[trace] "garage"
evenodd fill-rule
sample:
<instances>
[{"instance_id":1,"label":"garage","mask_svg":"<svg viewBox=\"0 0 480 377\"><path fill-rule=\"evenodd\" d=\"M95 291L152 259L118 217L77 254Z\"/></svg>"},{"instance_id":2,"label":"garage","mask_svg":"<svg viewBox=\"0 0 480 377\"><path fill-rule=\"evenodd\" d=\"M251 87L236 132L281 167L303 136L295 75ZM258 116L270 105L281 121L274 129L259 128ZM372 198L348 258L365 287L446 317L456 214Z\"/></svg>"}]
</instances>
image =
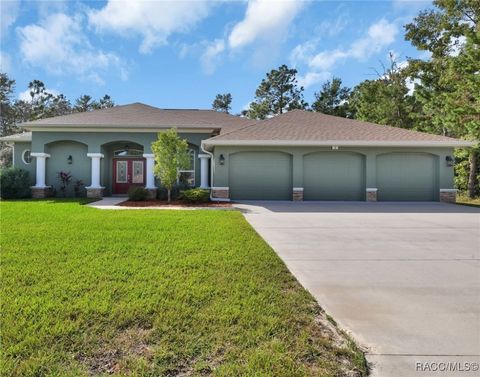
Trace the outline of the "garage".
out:
<instances>
[{"instance_id":1,"label":"garage","mask_svg":"<svg viewBox=\"0 0 480 377\"><path fill-rule=\"evenodd\" d=\"M230 155L229 162L229 186L231 199L266 200L292 200L292 155L280 152L240 152Z\"/></svg>"},{"instance_id":2,"label":"garage","mask_svg":"<svg viewBox=\"0 0 480 377\"><path fill-rule=\"evenodd\" d=\"M358 153L328 151L309 154L304 156L303 165L304 189L304 200L361 201L365 200L365 160L364 156Z\"/></svg>"},{"instance_id":3,"label":"garage","mask_svg":"<svg viewBox=\"0 0 480 377\"><path fill-rule=\"evenodd\" d=\"M437 176L438 166L437 156L426 153L413 153L400 152L396 153L390 153L377 156L377 200L382 201L431 201L438 200Z\"/></svg>"}]
</instances>

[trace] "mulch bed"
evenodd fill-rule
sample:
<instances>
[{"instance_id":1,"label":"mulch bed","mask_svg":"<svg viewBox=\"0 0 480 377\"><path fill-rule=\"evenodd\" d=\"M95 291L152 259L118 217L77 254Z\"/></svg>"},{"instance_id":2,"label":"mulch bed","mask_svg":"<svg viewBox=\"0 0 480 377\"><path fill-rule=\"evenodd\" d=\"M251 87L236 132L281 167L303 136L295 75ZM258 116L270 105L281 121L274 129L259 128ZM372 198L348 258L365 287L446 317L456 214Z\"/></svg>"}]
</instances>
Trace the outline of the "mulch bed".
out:
<instances>
[{"instance_id":1,"label":"mulch bed","mask_svg":"<svg viewBox=\"0 0 480 377\"><path fill-rule=\"evenodd\" d=\"M232 207L231 202L219 202L197 203L188 203L181 201L172 201L169 203L166 201L157 200L137 201L126 200L126 201L119 203L118 206L133 207L167 207L171 206L178 207L227 207L225 208Z\"/></svg>"}]
</instances>

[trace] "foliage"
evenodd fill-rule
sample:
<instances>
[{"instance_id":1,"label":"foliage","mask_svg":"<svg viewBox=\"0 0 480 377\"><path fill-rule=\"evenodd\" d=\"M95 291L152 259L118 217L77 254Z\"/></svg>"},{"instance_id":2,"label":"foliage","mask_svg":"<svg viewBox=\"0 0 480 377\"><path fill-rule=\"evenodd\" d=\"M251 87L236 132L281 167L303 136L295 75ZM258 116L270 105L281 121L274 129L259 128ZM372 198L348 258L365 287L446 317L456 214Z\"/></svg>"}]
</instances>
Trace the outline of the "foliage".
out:
<instances>
[{"instance_id":1,"label":"foliage","mask_svg":"<svg viewBox=\"0 0 480 377\"><path fill-rule=\"evenodd\" d=\"M143 187L139 186L131 186L128 190L128 196L129 200L136 201L143 201L147 200L149 194L148 190Z\"/></svg>"},{"instance_id":2,"label":"foliage","mask_svg":"<svg viewBox=\"0 0 480 377\"><path fill-rule=\"evenodd\" d=\"M342 86L342 81L340 78L334 77L331 81L329 80L322 85L321 91L315 94L315 100L312 104L312 110L318 112L331 115L345 117L349 117L349 109L348 102L350 95L350 90L347 86Z\"/></svg>"},{"instance_id":3,"label":"foliage","mask_svg":"<svg viewBox=\"0 0 480 377\"><path fill-rule=\"evenodd\" d=\"M250 104L250 108L247 112L248 117L254 119L264 119L269 116L278 115L294 109L305 109L308 105L303 99L303 87L298 87L298 82L296 78L297 70L288 68L285 64L276 69L271 70L262 81L256 91L255 101Z\"/></svg>"},{"instance_id":4,"label":"foliage","mask_svg":"<svg viewBox=\"0 0 480 377\"><path fill-rule=\"evenodd\" d=\"M405 72L398 65L392 54L390 54L390 66L384 69L384 73L377 73L379 77L374 80L366 80L362 82L353 89L351 96L350 105L356 119L392 126L404 128L413 128L413 116L416 104L414 98L409 94L409 90L406 83L407 78Z\"/></svg>"},{"instance_id":5,"label":"foliage","mask_svg":"<svg viewBox=\"0 0 480 377\"><path fill-rule=\"evenodd\" d=\"M182 191L181 190L181 194L180 199L190 203L204 203L209 202L210 198L210 194L209 190L207 190L199 188L194 188Z\"/></svg>"},{"instance_id":6,"label":"foliage","mask_svg":"<svg viewBox=\"0 0 480 377\"><path fill-rule=\"evenodd\" d=\"M83 191L82 193L84 186L84 182L81 180L76 180L74 186L74 193L75 197L79 197L83 196Z\"/></svg>"},{"instance_id":7,"label":"foliage","mask_svg":"<svg viewBox=\"0 0 480 377\"><path fill-rule=\"evenodd\" d=\"M232 96L229 92L225 94L217 94L212 104L212 109L216 111L224 112L228 114L231 110Z\"/></svg>"},{"instance_id":8,"label":"foliage","mask_svg":"<svg viewBox=\"0 0 480 377\"><path fill-rule=\"evenodd\" d=\"M179 171L188 168L190 161L190 155L188 149L188 145L187 141L179 137L176 130L173 128L165 132L158 134L158 140L152 143L152 150L155 156L156 163L154 167L154 174L158 177L162 184L167 190L169 203L171 200L171 191L178 180L179 176Z\"/></svg>"},{"instance_id":9,"label":"foliage","mask_svg":"<svg viewBox=\"0 0 480 377\"><path fill-rule=\"evenodd\" d=\"M4 146L6 147L0 148L0 168L6 168L12 166L13 160L13 151L12 147L8 146Z\"/></svg>"},{"instance_id":10,"label":"foliage","mask_svg":"<svg viewBox=\"0 0 480 377\"><path fill-rule=\"evenodd\" d=\"M102 109L114 107L115 105L114 101L113 101L109 95L105 94L98 102L94 102L93 104L93 108L96 109Z\"/></svg>"},{"instance_id":11,"label":"foliage","mask_svg":"<svg viewBox=\"0 0 480 377\"><path fill-rule=\"evenodd\" d=\"M312 297L291 274L279 258L237 211L208 211L148 210L128 211L98 210L80 205L70 199L0 203L2 218L1 246L2 289L0 293L2 341L0 376L85 376L114 374L120 376L175 376L184 372L193 376L274 376L281 377L353 375L354 359L363 356L331 338L331 332L318 320L322 311Z\"/></svg>"},{"instance_id":12,"label":"foliage","mask_svg":"<svg viewBox=\"0 0 480 377\"><path fill-rule=\"evenodd\" d=\"M66 192L67 188L71 182L72 178L73 178L71 172L61 171L57 173L57 177L58 179L61 183L60 189L61 191L63 196L66 197Z\"/></svg>"},{"instance_id":13,"label":"foliage","mask_svg":"<svg viewBox=\"0 0 480 377\"><path fill-rule=\"evenodd\" d=\"M24 170L16 168L7 168L5 169L0 169L0 197L3 199L18 199L30 197L31 193L30 188L31 184L28 172Z\"/></svg>"},{"instance_id":14,"label":"foliage","mask_svg":"<svg viewBox=\"0 0 480 377\"><path fill-rule=\"evenodd\" d=\"M480 69L480 37L478 21L480 17L480 3L475 0L454 1L450 0L438 0L434 2L436 9L421 12L412 23L406 25L406 39L411 41L414 46L431 54L431 58L427 61L411 59L409 63L411 75L419 80L415 93L417 99L422 105L422 114L417 127L421 130L472 140L480 140L480 77L478 73ZM479 147L470 149L468 172L459 170L464 175L459 180L468 179L468 190L471 198L479 193Z\"/></svg>"}]
</instances>

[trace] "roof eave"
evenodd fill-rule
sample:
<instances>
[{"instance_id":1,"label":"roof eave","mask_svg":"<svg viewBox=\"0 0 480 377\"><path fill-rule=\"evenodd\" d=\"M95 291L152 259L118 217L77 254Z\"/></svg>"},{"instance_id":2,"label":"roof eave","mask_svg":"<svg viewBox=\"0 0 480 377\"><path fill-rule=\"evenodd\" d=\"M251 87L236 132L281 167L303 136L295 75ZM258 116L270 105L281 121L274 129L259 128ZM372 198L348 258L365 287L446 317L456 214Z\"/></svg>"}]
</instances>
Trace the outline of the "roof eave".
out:
<instances>
[{"instance_id":1,"label":"roof eave","mask_svg":"<svg viewBox=\"0 0 480 377\"><path fill-rule=\"evenodd\" d=\"M476 142L462 140L442 141L384 141L352 140L324 140L320 141L304 140L224 140L206 140L204 143L205 147L209 150L216 146L268 146L287 147L291 146L312 147L338 146L359 147L443 147L458 148L471 147L477 144Z\"/></svg>"},{"instance_id":2,"label":"roof eave","mask_svg":"<svg viewBox=\"0 0 480 377\"><path fill-rule=\"evenodd\" d=\"M140 130L150 130L153 132L160 130L167 130L173 128L175 128L181 132L183 130L195 130L208 132L212 130L218 130L226 126L212 125L200 125L202 126L194 125L145 125L135 124L129 125L107 124L98 125L92 124L80 124L76 125L62 124L32 124L26 123L21 125L22 128L28 131L65 131L90 130L112 130L138 132Z\"/></svg>"}]
</instances>

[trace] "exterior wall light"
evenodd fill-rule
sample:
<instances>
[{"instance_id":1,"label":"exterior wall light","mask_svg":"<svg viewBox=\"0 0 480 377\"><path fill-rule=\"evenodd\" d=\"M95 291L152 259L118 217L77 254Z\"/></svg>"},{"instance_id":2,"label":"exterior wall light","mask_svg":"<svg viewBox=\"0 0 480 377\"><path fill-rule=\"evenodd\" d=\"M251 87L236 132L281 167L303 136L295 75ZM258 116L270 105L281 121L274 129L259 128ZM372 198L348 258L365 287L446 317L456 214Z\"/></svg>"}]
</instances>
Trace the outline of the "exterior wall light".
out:
<instances>
[{"instance_id":1,"label":"exterior wall light","mask_svg":"<svg viewBox=\"0 0 480 377\"><path fill-rule=\"evenodd\" d=\"M69 155L67 159L67 163L70 164L74 163L73 162L73 158L72 155Z\"/></svg>"},{"instance_id":2,"label":"exterior wall light","mask_svg":"<svg viewBox=\"0 0 480 377\"><path fill-rule=\"evenodd\" d=\"M224 165L225 163L225 158L223 154L220 154L219 159L219 163L220 165Z\"/></svg>"},{"instance_id":3,"label":"exterior wall light","mask_svg":"<svg viewBox=\"0 0 480 377\"><path fill-rule=\"evenodd\" d=\"M450 167L454 166L454 159L450 156L449 155L445 157L446 162L446 166Z\"/></svg>"},{"instance_id":4,"label":"exterior wall light","mask_svg":"<svg viewBox=\"0 0 480 377\"><path fill-rule=\"evenodd\" d=\"M337 150L340 148L337 146L332 146L332 150Z\"/></svg>"}]
</instances>

